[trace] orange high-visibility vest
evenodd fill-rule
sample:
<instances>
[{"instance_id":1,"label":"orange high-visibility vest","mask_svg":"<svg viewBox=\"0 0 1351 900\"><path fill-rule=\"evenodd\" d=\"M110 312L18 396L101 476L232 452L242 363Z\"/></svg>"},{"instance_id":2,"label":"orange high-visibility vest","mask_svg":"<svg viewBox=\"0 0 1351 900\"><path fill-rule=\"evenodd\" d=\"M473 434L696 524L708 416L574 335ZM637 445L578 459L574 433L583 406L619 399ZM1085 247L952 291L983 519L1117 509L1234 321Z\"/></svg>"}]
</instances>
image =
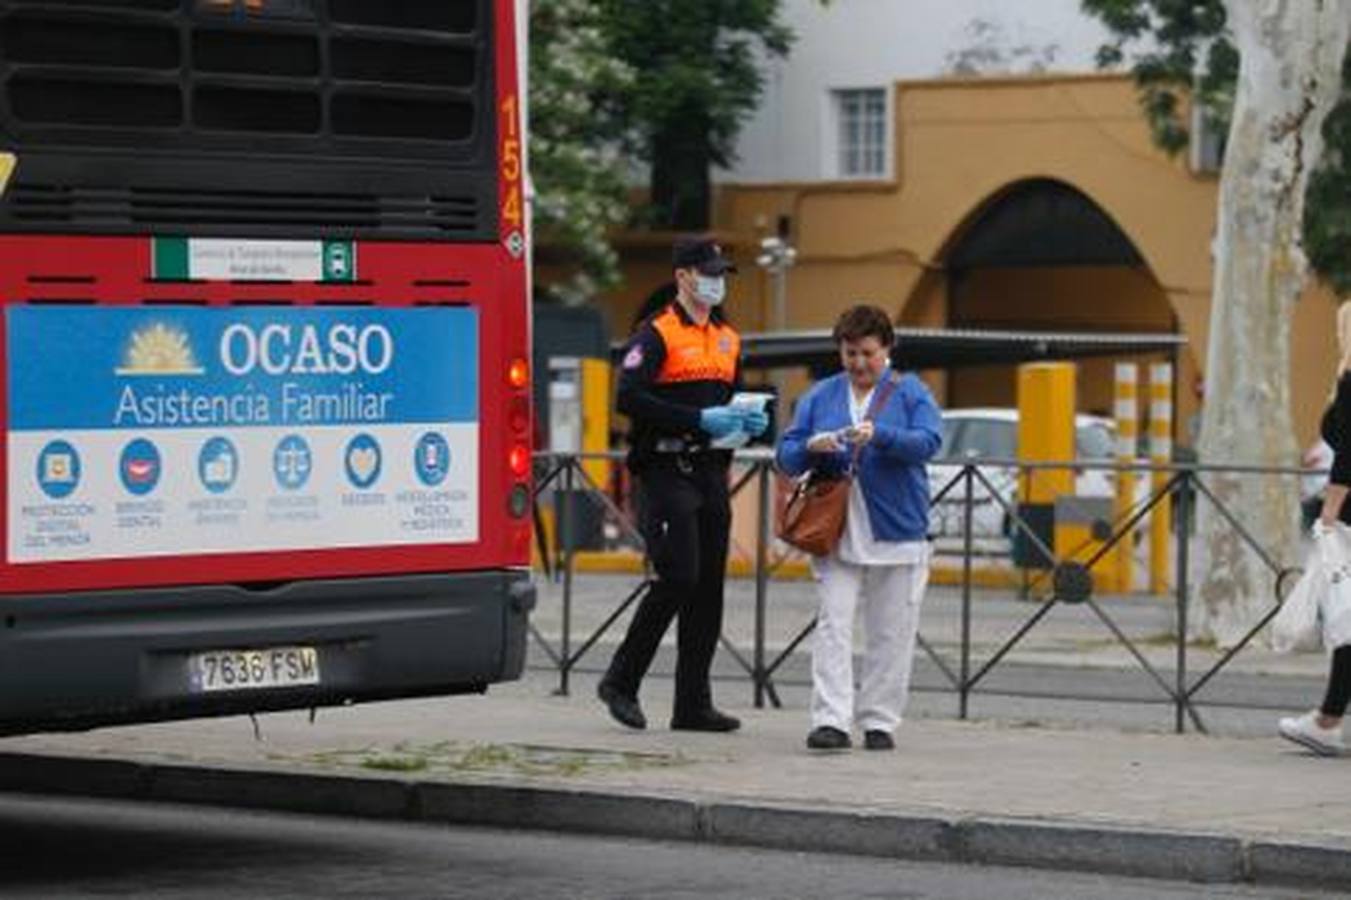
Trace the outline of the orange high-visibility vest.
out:
<instances>
[{"instance_id":1,"label":"orange high-visibility vest","mask_svg":"<svg viewBox=\"0 0 1351 900\"><path fill-rule=\"evenodd\" d=\"M722 381L730 384L735 380L740 350L740 337L730 325L710 321L703 326L685 322L673 305L654 318L651 323L664 342L666 353L662 366L656 377L656 383L675 383L695 381Z\"/></svg>"}]
</instances>

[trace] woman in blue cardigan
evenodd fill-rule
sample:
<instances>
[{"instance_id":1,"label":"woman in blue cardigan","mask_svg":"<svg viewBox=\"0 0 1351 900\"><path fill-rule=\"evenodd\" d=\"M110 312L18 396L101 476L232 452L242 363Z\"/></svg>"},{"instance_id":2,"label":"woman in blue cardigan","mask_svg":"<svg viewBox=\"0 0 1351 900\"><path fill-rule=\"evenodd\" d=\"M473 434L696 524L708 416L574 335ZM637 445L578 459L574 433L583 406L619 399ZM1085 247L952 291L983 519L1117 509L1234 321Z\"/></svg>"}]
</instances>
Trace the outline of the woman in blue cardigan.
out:
<instances>
[{"instance_id":1,"label":"woman in blue cardigan","mask_svg":"<svg viewBox=\"0 0 1351 900\"><path fill-rule=\"evenodd\" d=\"M876 306L858 305L843 313L833 329L844 371L818 382L799 400L791 426L784 432L777 450L778 466L795 477L809 471L844 472L858 452L844 534L832 554L811 559L820 597L812 656L813 690L808 748L840 751L851 746L850 732L855 723L862 730L867 750L892 750L908 691L922 598L927 585L930 555L928 540L929 496L925 463L937 453L941 443L941 413L925 385L916 376L893 371L889 361L895 335L888 315ZM865 638L859 691L855 698L853 663L853 622L856 608L861 608Z\"/></svg>"}]
</instances>

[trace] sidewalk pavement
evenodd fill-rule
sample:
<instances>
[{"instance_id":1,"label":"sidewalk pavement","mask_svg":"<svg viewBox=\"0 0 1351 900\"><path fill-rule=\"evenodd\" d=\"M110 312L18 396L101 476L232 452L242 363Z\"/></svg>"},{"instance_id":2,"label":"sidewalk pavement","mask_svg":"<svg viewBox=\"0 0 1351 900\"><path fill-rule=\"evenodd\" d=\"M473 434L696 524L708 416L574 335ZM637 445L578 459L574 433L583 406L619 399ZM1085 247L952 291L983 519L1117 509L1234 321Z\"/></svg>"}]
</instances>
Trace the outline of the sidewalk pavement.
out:
<instances>
[{"instance_id":1,"label":"sidewalk pavement","mask_svg":"<svg viewBox=\"0 0 1351 900\"><path fill-rule=\"evenodd\" d=\"M666 730L671 682L650 678L642 696L653 727L641 733L614 724L594 697L594 676L577 675L571 698L553 695L554 676L532 671L523 682L495 686L487 696L382 703L319 711L313 724L303 712L259 716L259 739L247 717L116 728L81 734L33 736L0 740L0 789L56 792L507 827L549 829L923 859L1037 866L1180 879L1351 888L1351 790L1346 787L1349 760L1316 758L1273 737L1241 738L1075 729L937 719L908 720L899 732L897 751L815 755L804 749L806 692L785 693L785 710L748 709L745 691L719 685L719 702L746 722L739 734L711 735Z\"/></svg>"}]
</instances>

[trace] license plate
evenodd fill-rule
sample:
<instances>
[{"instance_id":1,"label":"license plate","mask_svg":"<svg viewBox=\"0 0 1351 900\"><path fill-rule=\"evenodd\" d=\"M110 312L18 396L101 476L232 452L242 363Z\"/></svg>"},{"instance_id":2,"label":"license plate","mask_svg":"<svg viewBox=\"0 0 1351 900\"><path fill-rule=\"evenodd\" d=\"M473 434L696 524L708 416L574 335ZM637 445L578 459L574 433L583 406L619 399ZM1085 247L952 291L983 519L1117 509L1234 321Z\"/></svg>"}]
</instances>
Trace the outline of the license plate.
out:
<instances>
[{"instance_id":1,"label":"license plate","mask_svg":"<svg viewBox=\"0 0 1351 900\"><path fill-rule=\"evenodd\" d=\"M226 650L210 651L189 655L188 662L190 688L194 693L265 689L316 684L320 682L319 662L316 648L305 646L291 646L251 650Z\"/></svg>"}]
</instances>

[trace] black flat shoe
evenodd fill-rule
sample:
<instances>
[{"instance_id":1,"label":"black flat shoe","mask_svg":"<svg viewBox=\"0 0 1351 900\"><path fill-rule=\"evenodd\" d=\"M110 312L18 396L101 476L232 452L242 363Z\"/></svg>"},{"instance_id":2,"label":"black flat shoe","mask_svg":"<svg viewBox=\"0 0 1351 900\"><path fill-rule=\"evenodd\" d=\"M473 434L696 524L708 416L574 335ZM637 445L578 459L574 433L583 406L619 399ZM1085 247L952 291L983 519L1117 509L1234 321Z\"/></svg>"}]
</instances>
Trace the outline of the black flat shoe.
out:
<instances>
[{"instance_id":1,"label":"black flat shoe","mask_svg":"<svg viewBox=\"0 0 1351 900\"><path fill-rule=\"evenodd\" d=\"M893 737L890 733L879 730L869 730L865 732L864 741L865 748L869 750L892 750L896 747Z\"/></svg>"},{"instance_id":2,"label":"black flat shoe","mask_svg":"<svg viewBox=\"0 0 1351 900\"><path fill-rule=\"evenodd\" d=\"M738 730L741 725L740 720L711 707L690 715L678 715L673 717L670 723L671 730L679 730L713 732L732 732Z\"/></svg>"},{"instance_id":3,"label":"black flat shoe","mask_svg":"<svg viewBox=\"0 0 1351 900\"><path fill-rule=\"evenodd\" d=\"M807 737L806 744L809 749L818 750L842 750L851 748L851 738L845 731L829 726L819 726L811 731Z\"/></svg>"},{"instance_id":4,"label":"black flat shoe","mask_svg":"<svg viewBox=\"0 0 1351 900\"><path fill-rule=\"evenodd\" d=\"M644 730L647 726L647 720L636 697L630 696L606 681L601 681L597 688L597 694L601 701L605 703L611 716L619 723L636 730Z\"/></svg>"}]
</instances>

